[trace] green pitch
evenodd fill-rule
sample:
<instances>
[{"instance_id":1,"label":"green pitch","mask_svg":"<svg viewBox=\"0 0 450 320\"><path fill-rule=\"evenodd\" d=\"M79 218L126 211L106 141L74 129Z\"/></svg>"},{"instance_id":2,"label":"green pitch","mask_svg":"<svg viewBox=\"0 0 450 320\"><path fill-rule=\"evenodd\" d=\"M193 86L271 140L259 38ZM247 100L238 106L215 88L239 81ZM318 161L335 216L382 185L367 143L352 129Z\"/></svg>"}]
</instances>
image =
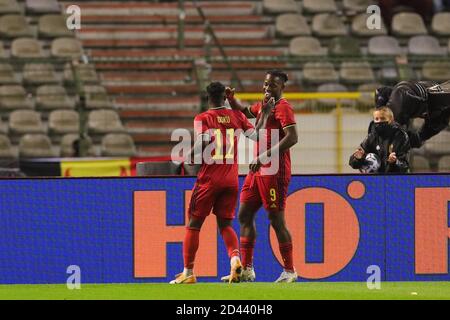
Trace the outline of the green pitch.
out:
<instances>
[{"instance_id":1,"label":"green pitch","mask_svg":"<svg viewBox=\"0 0 450 320\"><path fill-rule=\"evenodd\" d=\"M380 290L369 290L365 283L299 283L289 284L255 283L224 284L220 283L200 283L192 285L146 284L82 284L80 290L70 290L64 285L0 285L0 299L125 299L176 300L249 300L254 299L269 300L334 299L450 299L450 282L383 282Z\"/></svg>"}]
</instances>

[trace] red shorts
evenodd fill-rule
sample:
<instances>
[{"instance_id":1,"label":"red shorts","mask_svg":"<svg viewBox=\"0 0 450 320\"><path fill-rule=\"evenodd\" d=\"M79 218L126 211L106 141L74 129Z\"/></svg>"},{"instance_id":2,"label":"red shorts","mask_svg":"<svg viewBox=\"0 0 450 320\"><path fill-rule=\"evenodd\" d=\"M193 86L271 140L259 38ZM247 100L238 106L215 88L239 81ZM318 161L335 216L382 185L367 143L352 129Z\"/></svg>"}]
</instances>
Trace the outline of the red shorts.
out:
<instances>
[{"instance_id":1,"label":"red shorts","mask_svg":"<svg viewBox=\"0 0 450 320\"><path fill-rule=\"evenodd\" d=\"M252 172L247 175L243 185L240 197L240 202L245 203L254 209L257 210L263 205L268 212L278 212L285 209L287 194L290 178L281 178L277 175L271 176L255 176Z\"/></svg>"},{"instance_id":2,"label":"red shorts","mask_svg":"<svg viewBox=\"0 0 450 320\"><path fill-rule=\"evenodd\" d=\"M196 183L194 187L189 207L189 216L192 216L203 219L207 217L212 211L217 217L225 219L234 219L238 194L238 186L232 187L215 187L208 184L198 184Z\"/></svg>"}]
</instances>

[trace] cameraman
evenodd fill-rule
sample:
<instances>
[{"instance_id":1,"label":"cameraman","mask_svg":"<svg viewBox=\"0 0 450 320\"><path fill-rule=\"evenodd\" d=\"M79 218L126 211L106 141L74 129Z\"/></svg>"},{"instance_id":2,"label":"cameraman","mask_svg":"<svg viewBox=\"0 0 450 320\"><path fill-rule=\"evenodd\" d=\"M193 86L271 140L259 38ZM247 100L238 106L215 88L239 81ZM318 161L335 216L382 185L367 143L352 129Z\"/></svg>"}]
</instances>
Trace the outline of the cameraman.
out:
<instances>
[{"instance_id":1,"label":"cameraman","mask_svg":"<svg viewBox=\"0 0 450 320\"><path fill-rule=\"evenodd\" d=\"M350 158L349 165L355 169L360 169L365 163L365 158L367 154L372 153L376 154L379 158L381 163L377 173L403 173L408 172L409 168L408 158L410 149L410 145L408 135L404 129L394 121L394 116L392 110L386 107L382 107L374 111L373 129Z\"/></svg>"},{"instance_id":2,"label":"cameraman","mask_svg":"<svg viewBox=\"0 0 450 320\"><path fill-rule=\"evenodd\" d=\"M446 128L449 124L450 112L450 81L440 84L428 81L403 81L392 87L381 87L376 90L375 97L376 108L385 106L389 107L393 112L396 122L405 127L409 125L410 120L417 118L423 118L425 122L418 132L408 130L410 142L412 148L420 148L424 142ZM369 127L369 132L373 128Z\"/></svg>"}]
</instances>

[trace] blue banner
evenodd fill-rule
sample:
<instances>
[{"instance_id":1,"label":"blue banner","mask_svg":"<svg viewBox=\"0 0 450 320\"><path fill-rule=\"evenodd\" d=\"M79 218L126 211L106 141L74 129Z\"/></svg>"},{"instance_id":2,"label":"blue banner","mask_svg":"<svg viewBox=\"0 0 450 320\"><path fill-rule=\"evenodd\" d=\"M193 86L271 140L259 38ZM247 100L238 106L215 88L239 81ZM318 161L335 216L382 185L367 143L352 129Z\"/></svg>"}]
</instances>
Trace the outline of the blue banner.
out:
<instances>
[{"instance_id":1,"label":"blue banner","mask_svg":"<svg viewBox=\"0 0 450 320\"><path fill-rule=\"evenodd\" d=\"M128 178L62 178L10 179L0 180L0 284L66 283L68 277L67 268L74 265L80 267L82 283L168 282L183 269L182 246L185 230L186 214L195 178L187 177L148 178L138 177ZM289 188L286 209L286 220L293 239L295 265L301 281L366 281L369 276L368 269L379 268L382 281L449 281L449 239L450 175L394 175L382 176L360 175L334 175L329 176L293 176ZM201 232L199 249L194 270L200 282L219 281L220 277L229 273L229 259L212 215L206 219ZM257 281L274 281L282 270L278 245L274 232L270 229L266 211L262 209L257 213L256 224L258 232L254 254L254 263ZM239 232L237 218L232 225Z\"/></svg>"}]
</instances>

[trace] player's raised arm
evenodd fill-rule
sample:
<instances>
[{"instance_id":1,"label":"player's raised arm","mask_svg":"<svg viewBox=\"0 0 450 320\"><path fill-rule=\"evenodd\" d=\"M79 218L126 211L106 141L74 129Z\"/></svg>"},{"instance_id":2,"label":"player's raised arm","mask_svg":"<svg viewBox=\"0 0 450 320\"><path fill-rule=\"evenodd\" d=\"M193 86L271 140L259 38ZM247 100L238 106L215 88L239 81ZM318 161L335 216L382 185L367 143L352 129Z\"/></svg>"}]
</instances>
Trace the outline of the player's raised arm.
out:
<instances>
[{"instance_id":1,"label":"player's raised arm","mask_svg":"<svg viewBox=\"0 0 450 320\"><path fill-rule=\"evenodd\" d=\"M238 110L244 113L247 118L253 118L257 117L249 110L249 107L243 105L235 99L234 95L235 93L235 88L226 87L225 94L228 101L230 105L233 110Z\"/></svg>"}]
</instances>

